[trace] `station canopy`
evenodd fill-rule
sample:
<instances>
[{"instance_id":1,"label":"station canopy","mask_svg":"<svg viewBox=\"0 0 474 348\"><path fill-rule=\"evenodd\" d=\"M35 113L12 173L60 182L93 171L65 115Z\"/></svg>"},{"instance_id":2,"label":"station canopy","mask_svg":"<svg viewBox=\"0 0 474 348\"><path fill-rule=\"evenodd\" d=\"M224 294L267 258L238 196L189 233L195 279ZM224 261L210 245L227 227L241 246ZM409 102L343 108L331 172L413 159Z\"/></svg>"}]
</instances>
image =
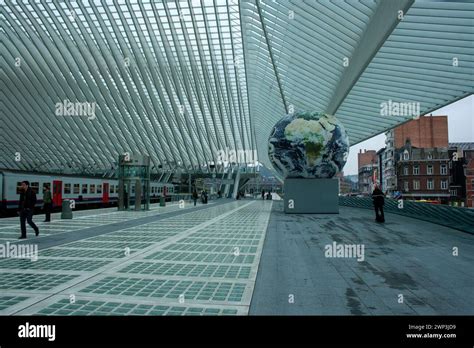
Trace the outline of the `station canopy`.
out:
<instances>
[{"instance_id":1,"label":"station canopy","mask_svg":"<svg viewBox=\"0 0 474 348\"><path fill-rule=\"evenodd\" d=\"M218 162L220 150L257 151L259 162L272 169L268 157L268 138L274 124L287 113L302 111L317 111L335 114L345 127L352 145L374 136L410 119L413 115L381 115L381 104L390 102L419 103L421 115L474 93L474 5L473 1L351 0L344 1L312 0L276 0L100 1L0 0L1 108L0 168L86 173L105 173L113 170L120 154L128 153L149 154L154 171L205 171Z\"/></svg>"}]
</instances>

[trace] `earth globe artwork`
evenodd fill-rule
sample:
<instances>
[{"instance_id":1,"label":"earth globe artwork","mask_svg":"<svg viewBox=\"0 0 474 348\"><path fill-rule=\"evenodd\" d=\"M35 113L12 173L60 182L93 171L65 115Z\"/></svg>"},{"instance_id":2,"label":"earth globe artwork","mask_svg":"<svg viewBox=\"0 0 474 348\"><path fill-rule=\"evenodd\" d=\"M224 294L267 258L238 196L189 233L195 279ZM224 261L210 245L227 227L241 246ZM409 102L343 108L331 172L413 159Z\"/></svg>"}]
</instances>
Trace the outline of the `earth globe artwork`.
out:
<instances>
[{"instance_id":1,"label":"earth globe artwork","mask_svg":"<svg viewBox=\"0 0 474 348\"><path fill-rule=\"evenodd\" d=\"M269 138L269 157L273 166L283 177L296 178L331 178L343 169L349 152L349 139L343 126L335 116L324 113L314 112L299 112L294 114L285 116L278 121L274 127Z\"/></svg>"}]
</instances>

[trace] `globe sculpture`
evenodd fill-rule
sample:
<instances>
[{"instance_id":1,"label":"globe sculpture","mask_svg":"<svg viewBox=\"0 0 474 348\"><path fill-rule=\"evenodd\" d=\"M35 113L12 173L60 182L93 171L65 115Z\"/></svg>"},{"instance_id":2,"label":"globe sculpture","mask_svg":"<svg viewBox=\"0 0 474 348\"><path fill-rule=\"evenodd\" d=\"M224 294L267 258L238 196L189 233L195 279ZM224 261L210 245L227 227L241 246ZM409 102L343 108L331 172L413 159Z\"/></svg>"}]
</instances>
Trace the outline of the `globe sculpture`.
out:
<instances>
[{"instance_id":1,"label":"globe sculpture","mask_svg":"<svg viewBox=\"0 0 474 348\"><path fill-rule=\"evenodd\" d=\"M331 178L343 169L349 152L349 140L343 125L332 115L315 112L300 112L292 115L287 115L280 119L274 127L269 138L269 157L274 168L286 178Z\"/></svg>"}]
</instances>

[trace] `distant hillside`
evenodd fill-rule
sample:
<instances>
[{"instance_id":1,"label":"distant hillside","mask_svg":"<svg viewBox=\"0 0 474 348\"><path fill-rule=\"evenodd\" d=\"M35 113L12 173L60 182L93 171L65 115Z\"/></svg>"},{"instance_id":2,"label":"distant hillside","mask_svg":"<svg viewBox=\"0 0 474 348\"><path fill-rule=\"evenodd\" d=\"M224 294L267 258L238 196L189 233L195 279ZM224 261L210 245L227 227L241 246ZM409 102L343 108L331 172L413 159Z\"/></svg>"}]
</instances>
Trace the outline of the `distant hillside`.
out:
<instances>
[{"instance_id":1,"label":"distant hillside","mask_svg":"<svg viewBox=\"0 0 474 348\"><path fill-rule=\"evenodd\" d=\"M263 165L259 165L259 171L261 176L266 178L271 177L275 177L275 174Z\"/></svg>"},{"instance_id":2,"label":"distant hillside","mask_svg":"<svg viewBox=\"0 0 474 348\"><path fill-rule=\"evenodd\" d=\"M345 175L344 177L348 179L353 182L358 182L358 175L356 174L352 174L354 175Z\"/></svg>"}]
</instances>

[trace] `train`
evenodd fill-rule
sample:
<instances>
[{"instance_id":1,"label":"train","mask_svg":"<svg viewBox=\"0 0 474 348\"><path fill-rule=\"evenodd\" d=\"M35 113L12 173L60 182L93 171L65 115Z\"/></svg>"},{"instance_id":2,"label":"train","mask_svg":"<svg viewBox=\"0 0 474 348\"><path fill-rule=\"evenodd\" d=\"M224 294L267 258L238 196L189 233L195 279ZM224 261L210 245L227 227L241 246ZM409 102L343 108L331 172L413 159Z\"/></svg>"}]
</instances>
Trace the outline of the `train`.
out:
<instances>
[{"instance_id":1,"label":"train","mask_svg":"<svg viewBox=\"0 0 474 348\"><path fill-rule=\"evenodd\" d=\"M63 199L67 199L74 200L76 207L80 209L87 208L113 206L118 204L118 180L114 179L69 175L62 175L34 173L30 173L19 171L0 171L0 216L8 216L17 211L19 202L21 182L26 180L30 182L30 187L37 193L37 200L36 207L39 208L43 205L43 194L46 187L50 188L52 194L53 206L57 208L61 207ZM174 184L155 182L150 182L150 202L157 202L161 196L165 196L167 201L172 200L173 196L177 193ZM134 200L135 193L133 185L130 194L130 200Z\"/></svg>"}]
</instances>

